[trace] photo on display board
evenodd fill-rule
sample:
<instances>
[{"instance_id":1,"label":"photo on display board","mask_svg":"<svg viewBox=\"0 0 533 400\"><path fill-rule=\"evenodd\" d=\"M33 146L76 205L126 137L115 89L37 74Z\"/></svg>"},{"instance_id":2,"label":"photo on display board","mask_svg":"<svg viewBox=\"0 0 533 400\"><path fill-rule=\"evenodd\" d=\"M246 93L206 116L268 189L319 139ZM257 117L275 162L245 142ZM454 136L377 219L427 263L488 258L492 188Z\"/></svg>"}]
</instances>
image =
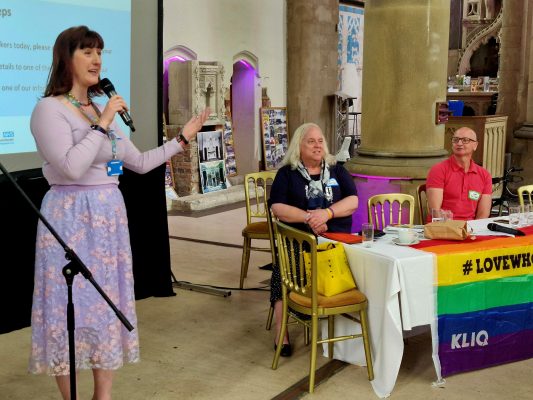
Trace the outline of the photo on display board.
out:
<instances>
[{"instance_id":1,"label":"photo on display board","mask_svg":"<svg viewBox=\"0 0 533 400\"><path fill-rule=\"evenodd\" d=\"M236 160L235 156L233 139L232 126L230 121L226 121L224 128L224 138L223 136L225 151L225 158L226 172L227 176L233 176L237 174Z\"/></svg>"},{"instance_id":2,"label":"photo on display board","mask_svg":"<svg viewBox=\"0 0 533 400\"><path fill-rule=\"evenodd\" d=\"M200 163L200 179L201 183L202 193L206 193L226 189L227 187L225 177L225 165L223 159L218 161L212 161Z\"/></svg>"},{"instance_id":3,"label":"photo on display board","mask_svg":"<svg viewBox=\"0 0 533 400\"><path fill-rule=\"evenodd\" d=\"M264 152L265 168L267 170L279 169L288 147L288 141L287 112L285 107L263 107L261 110L261 127L263 148Z\"/></svg>"},{"instance_id":4,"label":"photo on display board","mask_svg":"<svg viewBox=\"0 0 533 400\"><path fill-rule=\"evenodd\" d=\"M214 131L209 131L199 132L197 136L198 149L199 153L199 159L200 163L211 161L220 160L224 160L223 143L223 138L221 129Z\"/></svg>"}]
</instances>

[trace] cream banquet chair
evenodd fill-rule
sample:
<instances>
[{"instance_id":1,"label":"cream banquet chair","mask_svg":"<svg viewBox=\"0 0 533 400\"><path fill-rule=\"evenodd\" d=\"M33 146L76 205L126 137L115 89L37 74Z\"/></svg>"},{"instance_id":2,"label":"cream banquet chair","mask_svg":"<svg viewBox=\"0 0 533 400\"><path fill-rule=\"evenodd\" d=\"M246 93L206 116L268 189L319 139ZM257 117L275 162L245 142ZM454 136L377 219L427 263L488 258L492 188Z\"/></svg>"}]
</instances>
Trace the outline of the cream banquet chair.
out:
<instances>
[{"instance_id":1,"label":"cream banquet chair","mask_svg":"<svg viewBox=\"0 0 533 400\"><path fill-rule=\"evenodd\" d=\"M372 196L368 199L368 221L374 223L375 229L384 229L387 225L400 224L404 223L413 224L414 218L414 197L408 194L396 193L389 193L385 194L380 194ZM404 203L407 203L409 210L408 221L402 221L402 212L404 208Z\"/></svg>"},{"instance_id":2,"label":"cream banquet chair","mask_svg":"<svg viewBox=\"0 0 533 400\"><path fill-rule=\"evenodd\" d=\"M247 274L251 250L260 251L271 251L271 239L268 226L267 215L268 205L267 205L269 189L276 175L276 171L265 171L246 174L244 183L247 219L247 223L241 232L244 239L241 265L240 284L240 288L243 288L245 278ZM252 240L269 240L269 247L252 247ZM275 262L273 253L272 257L273 263Z\"/></svg>"},{"instance_id":3,"label":"cream banquet chair","mask_svg":"<svg viewBox=\"0 0 533 400\"><path fill-rule=\"evenodd\" d=\"M319 344L328 343L328 358L333 358L333 343L339 341L353 339L362 339L367 363L367 370L369 381L374 379L369 338L367 312L368 302L366 296L356 288L334 296L326 297L317 293L317 243L314 235L296 229L274 220L276 241L278 248L278 261L280 268L282 287L282 298L283 306L281 330L277 342L281 344L287 330L289 312L291 318L311 330L311 349L309 375L309 393L314 391L316 361ZM334 319L339 314L359 323L363 333L336 337L334 333ZM320 318L328 320L328 338L319 339L318 335ZM304 251L309 253L311 261L310 272L310 280L302 267ZM272 369L277 369L282 346L277 346L273 362ZM310 316L310 318L305 320L293 314L291 310Z\"/></svg>"},{"instance_id":4,"label":"cream banquet chair","mask_svg":"<svg viewBox=\"0 0 533 400\"><path fill-rule=\"evenodd\" d=\"M524 202L524 197L526 197L527 198L530 205L533 205L532 196L533 189L533 185L525 185L520 187L519 187L517 191L521 208L523 209L525 201Z\"/></svg>"},{"instance_id":5,"label":"cream banquet chair","mask_svg":"<svg viewBox=\"0 0 533 400\"><path fill-rule=\"evenodd\" d=\"M422 184L417 187L418 210L419 222L421 224L425 224L427 220L427 217L429 213L429 206L427 198L426 184Z\"/></svg>"}]
</instances>

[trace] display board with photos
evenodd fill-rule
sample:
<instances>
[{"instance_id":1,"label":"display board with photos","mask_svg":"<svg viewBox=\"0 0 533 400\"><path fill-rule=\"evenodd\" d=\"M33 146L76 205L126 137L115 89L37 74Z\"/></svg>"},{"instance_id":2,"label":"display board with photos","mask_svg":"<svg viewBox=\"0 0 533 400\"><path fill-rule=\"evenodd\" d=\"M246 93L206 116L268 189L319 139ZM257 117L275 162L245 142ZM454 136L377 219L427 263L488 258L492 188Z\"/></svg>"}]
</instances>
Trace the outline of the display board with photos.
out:
<instances>
[{"instance_id":1,"label":"display board with photos","mask_svg":"<svg viewBox=\"0 0 533 400\"><path fill-rule=\"evenodd\" d=\"M288 148L288 142L287 111L285 107L263 107L260 112L261 116L261 127L263 148L264 152L265 168L267 170L271 170L279 168Z\"/></svg>"},{"instance_id":2,"label":"display board with photos","mask_svg":"<svg viewBox=\"0 0 533 400\"><path fill-rule=\"evenodd\" d=\"M226 121L224 127L224 133L223 140L224 138L225 156L225 160L226 172L227 176L233 176L237 174L236 160L234 148L233 134L232 129L232 125L230 121Z\"/></svg>"},{"instance_id":3,"label":"display board with photos","mask_svg":"<svg viewBox=\"0 0 533 400\"><path fill-rule=\"evenodd\" d=\"M202 193L206 193L226 189L226 173L224 157L224 151L223 134L222 130L217 130L213 131L207 131L199 132L197 137L199 161L200 181Z\"/></svg>"}]
</instances>

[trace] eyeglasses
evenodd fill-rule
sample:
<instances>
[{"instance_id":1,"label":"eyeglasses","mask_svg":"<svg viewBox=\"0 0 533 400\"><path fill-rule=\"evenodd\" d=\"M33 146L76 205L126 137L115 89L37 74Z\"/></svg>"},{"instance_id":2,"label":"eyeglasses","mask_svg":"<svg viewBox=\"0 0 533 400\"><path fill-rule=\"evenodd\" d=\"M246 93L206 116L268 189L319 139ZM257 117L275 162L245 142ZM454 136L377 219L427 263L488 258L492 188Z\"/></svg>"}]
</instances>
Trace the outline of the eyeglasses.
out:
<instances>
[{"instance_id":1,"label":"eyeglasses","mask_svg":"<svg viewBox=\"0 0 533 400\"><path fill-rule=\"evenodd\" d=\"M452 137L452 143L456 144L460 142L462 142L462 144L467 144L471 142L477 142L477 140L472 139L465 137Z\"/></svg>"}]
</instances>

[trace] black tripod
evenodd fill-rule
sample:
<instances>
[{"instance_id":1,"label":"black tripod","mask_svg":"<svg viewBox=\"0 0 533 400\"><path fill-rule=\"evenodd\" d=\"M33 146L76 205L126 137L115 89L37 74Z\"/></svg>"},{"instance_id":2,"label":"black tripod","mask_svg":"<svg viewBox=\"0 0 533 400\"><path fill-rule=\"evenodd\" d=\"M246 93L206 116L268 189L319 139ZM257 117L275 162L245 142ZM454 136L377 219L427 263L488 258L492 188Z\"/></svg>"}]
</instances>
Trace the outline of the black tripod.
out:
<instances>
[{"instance_id":1,"label":"black tripod","mask_svg":"<svg viewBox=\"0 0 533 400\"><path fill-rule=\"evenodd\" d=\"M72 285L75 274L81 273L94 287L115 313L124 326L131 332L134 328L131 324L105 293L94 279L91 273L75 252L67 246L67 245L37 208L18 184L0 162L0 169L3 173L15 187L37 215L41 221L48 229L65 251L65 258L69 261L62 270L62 272L65 278L68 290L67 311L67 325L69 349L70 392L70 399L76 400L76 373L75 350L75 340L74 336L75 328L75 322L74 305L72 301Z\"/></svg>"}]
</instances>

